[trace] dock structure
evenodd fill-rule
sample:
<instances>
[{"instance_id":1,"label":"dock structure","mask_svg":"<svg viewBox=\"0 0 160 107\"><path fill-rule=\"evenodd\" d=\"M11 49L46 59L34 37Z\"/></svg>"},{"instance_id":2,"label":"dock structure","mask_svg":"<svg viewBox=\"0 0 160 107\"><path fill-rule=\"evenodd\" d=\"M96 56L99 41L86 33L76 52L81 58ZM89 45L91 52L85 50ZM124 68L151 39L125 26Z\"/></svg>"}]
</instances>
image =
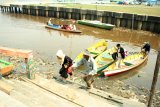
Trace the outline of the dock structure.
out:
<instances>
[{"instance_id":1,"label":"dock structure","mask_svg":"<svg viewBox=\"0 0 160 107\"><path fill-rule=\"evenodd\" d=\"M115 27L122 27L134 30L141 30L150 31L154 33L160 33L160 17L158 16L153 16L136 14L117 12L103 11L95 10L83 9L73 8L57 7L49 6L25 5L21 4L14 5L16 4L11 4L9 5L0 5L0 10L5 13L6 12L21 14L26 14L36 16L50 17L59 18L69 19L82 20L98 20L104 23L107 23L112 24L117 26Z\"/></svg>"},{"instance_id":2,"label":"dock structure","mask_svg":"<svg viewBox=\"0 0 160 107\"><path fill-rule=\"evenodd\" d=\"M26 73L29 79L34 79L34 72L35 74L33 60L33 55L32 50L29 50L17 49L5 47L0 47L0 54L2 54L8 56L12 56L24 58L24 62L26 65Z\"/></svg>"},{"instance_id":3,"label":"dock structure","mask_svg":"<svg viewBox=\"0 0 160 107\"><path fill-rule=\"evenodd\" d=\"M0 89L0 103L1 101L0 106L3 107L32 107L36 106L41 107L88 107L98 107L99 105L102 107L137 107L145 107L145 104L141 103L134 99L127 99L111 94L108 93L101 90L95 89L88 90L84 88L80 88L82 87L86 87L69 81L64 86L63 82L58 81L60 80L52 79L46 79L42 76L38 75L36 75L34 80L31 80L24 77L22 77L18 80L13 79L7 80L3 78L1 81L11 87L12 87L12 90L10 90L10 95L5 94L3 90Z\"/></svg>"}]
</instances>

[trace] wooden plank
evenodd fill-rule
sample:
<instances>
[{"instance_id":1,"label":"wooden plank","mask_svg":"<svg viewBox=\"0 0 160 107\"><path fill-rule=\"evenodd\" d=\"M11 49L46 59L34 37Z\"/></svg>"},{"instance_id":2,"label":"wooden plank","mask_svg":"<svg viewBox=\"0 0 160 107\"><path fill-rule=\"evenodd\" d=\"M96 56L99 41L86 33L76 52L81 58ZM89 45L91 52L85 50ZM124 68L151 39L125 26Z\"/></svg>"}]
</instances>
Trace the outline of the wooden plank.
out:
<instances>
[{"instance_id":1,"label":"wooden plank","mask_svg":"<svg viewBox=\"0 0 160 107\"><path fill-rule=\"evenodd\" d=\"M150 89L150 94L147 107L151 107L152 105L153 99L155 92L157 82L158 78L159 71L160 63L160 49L159 47L157 58L155 67L154 72L152 83L151 90ZM159 45L160 45L160 44L159 43Z\"/></svg>"},{"instance_id":2,"label":"wooden plank","mask_svg":"<svg viewBox=\"0 0 160 107\"><path fill-rule=\"evenodd\" d=\"M49 92L58 96L59 96L59 97L64 99L77 105L81 107L85 107L84 106L76 102L75 101L65 97L68 97L64 95L65 96L60 95L54 91L52 91L52 90L47 88L47 87L42 86L35 82L26 78L21 77L21 78L23 81L31 83ZM56 87L57 87L57 86L56 85Z\"/></svg>"},{"instance_id":3,"label":"wooden plank","mask_svg":"<svg viewBox=\"0 0 160 107\"><path fill-rule=\"evenodd\" d=\"M22 103L8 95L1 91L0 92L0 107L28 107L28 106Z\"/></svg>"},{"instance_id":4,"label":"wooden plank","mask_svg":"<svg viewBox=\"0 0 160 107\"><path fill-rule=\"evenodd\" d=\"M32 57L32 50L28 50L16 49L4 47L0 47L0 54L3 54L9 56L15 56L19 57L26 58Z\"/></svg>"},{"instance_id":5,"label":"wooden plank","mask_svg":"<svg viewBox=\"0 0 160 107\"><path fill-rule=\"evenodd\" d=\"M6 83L0 80L0 90L8 94L9 96L10 94L10 93L13 89L13 87Z\"/></svg>"}]
</instances>

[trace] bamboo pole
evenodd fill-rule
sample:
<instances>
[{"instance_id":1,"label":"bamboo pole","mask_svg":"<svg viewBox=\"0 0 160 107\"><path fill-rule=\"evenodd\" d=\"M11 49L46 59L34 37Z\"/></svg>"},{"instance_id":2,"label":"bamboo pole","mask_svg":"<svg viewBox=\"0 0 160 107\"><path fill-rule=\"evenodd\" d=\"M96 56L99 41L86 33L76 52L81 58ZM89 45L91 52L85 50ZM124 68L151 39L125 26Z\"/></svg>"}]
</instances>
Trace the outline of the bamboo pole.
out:
<instances>
[{"instance_id":1,"label":"bamboo pole","mask_svg":"<svg viewBox=\"0 0 160 107\"><path fill-rule=\"evenodd\" d=\"M159 70L160 64L160 48L159 48L156 62L156 66L155 67L153 79L151 88L150 93L148 104L148 106L146 107L151 107L152 105L152 103L155 91L157 81L158 77Z\"/></svg>"}]
</instances>

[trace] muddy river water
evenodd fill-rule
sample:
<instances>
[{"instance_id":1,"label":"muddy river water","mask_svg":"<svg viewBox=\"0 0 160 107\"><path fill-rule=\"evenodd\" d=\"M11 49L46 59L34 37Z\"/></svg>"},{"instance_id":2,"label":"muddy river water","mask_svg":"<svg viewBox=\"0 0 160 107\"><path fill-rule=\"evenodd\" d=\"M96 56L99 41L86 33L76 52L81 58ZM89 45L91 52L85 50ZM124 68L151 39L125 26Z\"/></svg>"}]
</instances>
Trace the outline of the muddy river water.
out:
<instances>
[{"instance_id":1,"label":"muddy river water","mask_svg":"<svg viewBox=\"0 0 160 107\"><path fill-rule=\"evenodd\" d=\"M77 28L81 30L84 33L80 34L77 34L64 32L48 29L44 27L49 18L45 17L39 17L26 15L22 14L6 13L1 13L0 11L0 46L11 47L11 48L30 49L39 54L44 58L56 62L55 55L58 49L62 49L67 55L72 57L74 59L78 53L100 40L105 39L110 40L109 43L109 47L111 47L117 44L117 43L121 43L123 47L127 49L129 52L131 54L135 52L139 52L140 51L140 47L145 41L149 41L151 44L152 49L151 50L148 60L141 66L136 69L133 70L122 74L111 77L108 79L119 79L130 85L133 84L139 87L144 87L148 89L150 89L152 81L154 69L155 66L158 47L158 43L160 42L160 38L157 36L160 36L160 35L142 31L133 31L125 29L118 29L116 28L110 31L91 27L81 25L77 25ZM160 77L157 84L157 89L160 90ZM62 20L58 22L56 19L51 22L58 23L64 23Z\"/></svg>"}]
</instances>

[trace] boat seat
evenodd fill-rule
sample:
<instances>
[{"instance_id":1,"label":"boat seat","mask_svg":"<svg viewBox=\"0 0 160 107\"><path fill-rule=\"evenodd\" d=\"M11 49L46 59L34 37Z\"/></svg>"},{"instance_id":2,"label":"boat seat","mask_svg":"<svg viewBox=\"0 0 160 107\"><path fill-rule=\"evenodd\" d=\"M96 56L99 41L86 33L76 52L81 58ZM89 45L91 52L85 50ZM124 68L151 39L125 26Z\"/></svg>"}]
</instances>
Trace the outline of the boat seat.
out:
<instances>
[{"instance_id":1,"label":"boat seat","mask_svg":"<svg viewBox=\"0 0 160 107\"><path fill-rule=\"evenodd\" d=\"M100 53L94 52L90 52L90 53L96 55Z\"/></svg>"},{"instance_id":2,"label":"boat seat","mask_svg":"<svg viewBox=\"0 0 160 107\"><path fill-rule=\"evenodd\" d=\"M124 62L124 63L126 66L130 66L134 64L128 62Z\"/></svg>"},{"instance_id":3,"label":"boat seat","mask_svg":"<svg viewBox=\"0 0 160 107\"><path fill-rule=\"evenodd\" d=\"M101 57L108 59L112 59L112 56L110 54L106 53L101 55L103 56Z\"/></svg>"},{"instance_id":4,"label":"boat seat","mask_svg":"<svg viewBox=\"0 0 160 107\"><path fill-rule=\"evenodd\" d=\"M106 61L98 60L98 63L102 65L104 65L108 63Z\"/></svg>"},{"instance_id":5,"label":"boat seat","mask_svg":"<svg viewBox=\"0 0 160 107\"><path fill-rule=\"evenodd\" d=\"M130 56L128 56L123 60L126 61L127 61L131 59Z\"/></svg>"}]
</instances>

